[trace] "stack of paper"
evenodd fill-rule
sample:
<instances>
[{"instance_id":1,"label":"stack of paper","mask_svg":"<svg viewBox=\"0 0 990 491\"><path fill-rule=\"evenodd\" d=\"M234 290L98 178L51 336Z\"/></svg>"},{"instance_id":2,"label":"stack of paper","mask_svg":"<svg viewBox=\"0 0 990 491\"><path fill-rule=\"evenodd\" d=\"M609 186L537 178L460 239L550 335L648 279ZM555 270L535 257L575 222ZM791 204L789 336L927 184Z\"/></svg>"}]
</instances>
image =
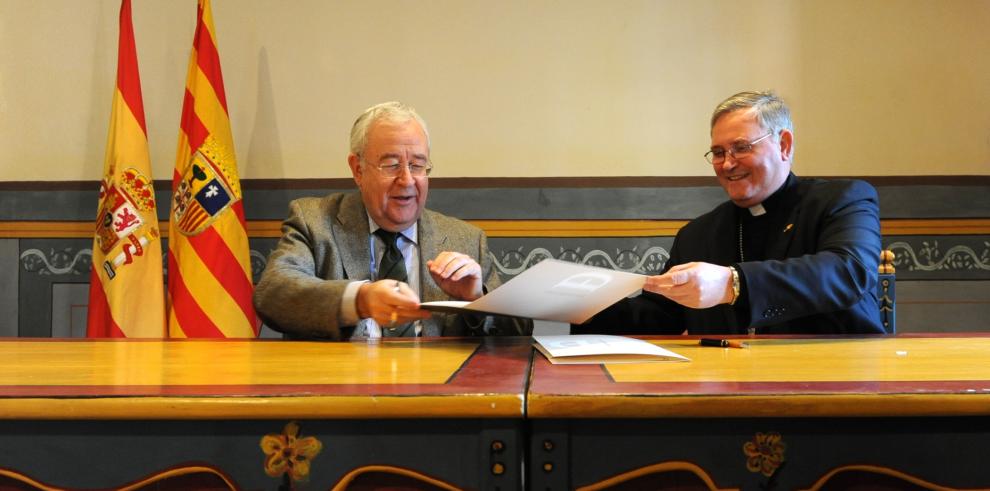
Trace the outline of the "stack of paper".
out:
<instances>
[{"instance_id":1,"label":"stack of paper","mask_svg":"<svg viewBox=\"0 0 990 491\"><path fill-rule=\"evenodd\" d=\"M621 336L601 335L555 335L551 336L533 336L536 349L543 353L552 364L589 364L612 363L630 363L664 361L690 361L690 359L643 340Z\"/></svg>"}]
</instances>

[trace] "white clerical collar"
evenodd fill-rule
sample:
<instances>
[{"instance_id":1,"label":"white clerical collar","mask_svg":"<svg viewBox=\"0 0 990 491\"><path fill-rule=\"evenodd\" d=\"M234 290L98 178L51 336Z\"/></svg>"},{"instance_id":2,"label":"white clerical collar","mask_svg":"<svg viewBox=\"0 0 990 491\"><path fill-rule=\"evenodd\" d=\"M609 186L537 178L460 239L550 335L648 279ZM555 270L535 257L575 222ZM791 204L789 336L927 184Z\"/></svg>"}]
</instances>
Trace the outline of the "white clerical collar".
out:
<instances>
[{"instance_id":1,"label":"white clerical collar","mask_svg":"<svg viewBox=\"0 0 990 491\"><path fill-rule=\"evenodd\" d=\"M766 214L766 210L761 203L755 205L748 208L749 211L752 216L760 216Z\"/></svg>"}]
</instances>

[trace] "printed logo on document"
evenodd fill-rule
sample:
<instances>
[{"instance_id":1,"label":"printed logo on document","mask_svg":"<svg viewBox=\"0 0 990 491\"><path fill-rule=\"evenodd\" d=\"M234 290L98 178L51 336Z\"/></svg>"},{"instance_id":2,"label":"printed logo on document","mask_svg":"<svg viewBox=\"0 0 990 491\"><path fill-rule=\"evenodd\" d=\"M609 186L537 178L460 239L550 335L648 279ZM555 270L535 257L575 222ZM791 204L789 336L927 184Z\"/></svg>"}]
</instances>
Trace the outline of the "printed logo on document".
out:
<instances>
[{"instance_id":1,"label":"printed logo on document","mask_svg":"<svg viewBox=\"0 0 990 491\"><path fill-rule=\"evenodd\" d=\"M566 278L550 288L548 292L552 293L571 296L583 297L588 295L609 283L612 278L607 274L595 272L583 272Z\"/></svg>"}]
</instances>

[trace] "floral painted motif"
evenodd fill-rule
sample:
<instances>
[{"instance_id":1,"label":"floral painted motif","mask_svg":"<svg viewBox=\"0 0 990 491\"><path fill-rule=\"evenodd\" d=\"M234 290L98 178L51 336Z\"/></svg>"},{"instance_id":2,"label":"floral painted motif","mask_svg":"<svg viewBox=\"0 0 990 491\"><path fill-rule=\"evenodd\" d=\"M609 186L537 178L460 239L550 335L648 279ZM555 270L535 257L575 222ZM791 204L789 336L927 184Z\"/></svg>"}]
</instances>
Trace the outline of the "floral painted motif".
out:
<instances>
[{"instance_id":1,"label":"floral painted motif","mask_svg":"<svg viewBox=\"0 0 990 491\"><path fill-rule=\"evenodd\" d=\"M496 270L506 278L514 277L544 259L551 258L615 270L645 274L659 274L669 257L669 252L660 246L653 246L639 252L638 247L622 250L616 248L614 257L610 252L598 249L593 249L587 252L582 252L582 248L570 249L560 247L558 255L543 247L536 247L524 254L524 250L522 246L514 250L501 251L500 256L493 251L489 252Z\"/></svg>"},{"instance_id":2,"label":"floral painted motif","mask_svg":"<svg viewBox=\"0 0 990 491\"><path fill-rule=\"evenodd\" d=\"M293 421L286 424L282 434L270 434L262 437L260 444L261 449L266 455L264 466L266 474L272 477L285 476L292 481L306 481L309 476L311 460L322 450L322 443L314 437L299 438L299 425Z\"/></svg>"},{"instance_id":3,"label":"floral painted motif","mask_svg":"<svg viewBox=\"0 0 990 491\"><path fill-rule=\"evenodd\" d=\"M746 442L743 446L743 451L747 458L747 469L751 472L758 472L763 474L764 476L771 477L778 468L783 464L786 445L782 440L781 434L775 432L763 433L757 432L753 440Z\"/></svg>"}]
</instances>

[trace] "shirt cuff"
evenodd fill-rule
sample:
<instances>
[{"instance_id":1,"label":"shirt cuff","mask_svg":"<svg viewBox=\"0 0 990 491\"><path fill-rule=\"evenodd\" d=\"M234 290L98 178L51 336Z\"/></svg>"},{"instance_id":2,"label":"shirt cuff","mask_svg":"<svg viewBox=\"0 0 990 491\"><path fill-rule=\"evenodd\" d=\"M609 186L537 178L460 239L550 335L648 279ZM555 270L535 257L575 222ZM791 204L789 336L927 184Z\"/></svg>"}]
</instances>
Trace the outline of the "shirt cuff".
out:
<instances>
[{"instance_id":1,"label":"shirt cuff","mask_svg":"<svg viewBox=\"0 0 990 491\"><path fill-rule=\"evenodd\" d=\"M359 320L356 303L356 299L360 288L363 284L368 283L368 280L351 282L347 284L341 298L339 324L343 326L351 326L356 325Z\"/></svg>"}]
</instances>

